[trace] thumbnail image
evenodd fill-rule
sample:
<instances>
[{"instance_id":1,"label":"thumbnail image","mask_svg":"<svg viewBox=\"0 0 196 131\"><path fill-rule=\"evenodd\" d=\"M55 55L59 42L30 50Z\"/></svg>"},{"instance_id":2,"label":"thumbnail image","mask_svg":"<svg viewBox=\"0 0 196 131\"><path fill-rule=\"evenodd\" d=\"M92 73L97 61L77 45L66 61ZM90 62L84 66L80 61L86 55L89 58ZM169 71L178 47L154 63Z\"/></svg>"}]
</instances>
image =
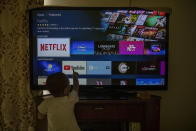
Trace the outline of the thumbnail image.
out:
<instances>
[{"instance_id":1,"label":"thumbnail image","mask_svg":"<svg viewBox=\"0 0 196 131\"><path fill-rule=\"evenodd\" d=\"M87 85L111 85L111 79L105 79L95 78L97 79L93 78L89 78L88 80L87 78Z\"/></svg>"},{"instance_id":2,"label":"thumbnail image","mask_svg":"<svg viewBox=\"0 0 196 131\"><path fill-rule=\"evenodd\" d=\"M106 40L109 41L118 41L123 40L123 35L112 34L108 34L106 37Z\"/></svg>"},{"instance_id":3,"label":"thumbnail image","mask_svg":"<svg viewBox=\"0 0 196 131\"><path fill-rule=\"evenodd\" d=\"M102 15L103 16L102 19L103 22L109 22L111 15L112 17L112 12L105 11L107 12L103 12Z\"/></svg>"},{"instance_id":4,"label":"thumbnail image","mask_svg":"<svg viewBox=\"0 0 196 131\"><path fill-rule=\"evenodd\" d=\"M119 13L115 12L113 12L112 16L110 18L109 22L114 23L115 23L119 15Z\"/></svg>"},{"instance_id":5,"label":"thumbnail image","mask_svg":"<svg viewBox=\"0 0 196 131\"><path fill-rule=\"evenodd\" d=\"M106 32L106 33L117 34L121 34L121 35L125 34L125 33L127 26L128 25L116 24L110 24L107 29Z\"/></svg>"},{"instance_id":6,"label":"thumbnail image","mask_svg":"<svg viewBox=\"0 0 196 131\"><path fill-rule=\"evenodd\" d=\"M155 27L160 27L158 28L162 27L165 27L166 25L166 17L162 17L162 15L159 19L158 17L157 20Z\"/></svg>"},{"instance_id":7,"label":"thumbnail image","mask_svg":"<svg viewBox=\"0 0 196 131\"><path fill-rule=\"evenodd\" d=\"M166 53L165 48L165 43L163 42L145 42L144 45L144 54L147 55L165 55L165 51Z\"/></svg>"},{"instance_id":8,"label":"thumbnail image","mask_svg":"<svg viewBox=\"0 0 196 131\"><path fill-rule=\"evenodd\" d=\"M131 24L135 24L139 15L137 14L131 14L130 19L131 23L130 21Z\"/></svg>"},{"instance_id":9,"label":"thumbnail image","mask_svg":"<svg viewBox=\"0 0 196 131\"><path fill-rule=\"evenodd\" d=\"M70 38L37 38L37 56L40 57L70 57Z\"/></svg>"},{"instance_id":10,"label":"thumbnail image","mask_svg":"<svg viewBox=\"0 0 196 131\"><path fill-rule=\"evenodd\" d=\"M149 15L146 20L145 25L145 26L156 27L165 27L166 25L166 17L162 16Z\"/></svg>"},{"instance_id":11,"label":"thumbnail image","mask_svg":"<svg viewBox=\"0 0 196 131\"><path fill-rule=\"evenodd\" d=\"M128 36L124 36L124 40L127 41L144 41L144 38L140 38Z\"/></svg>"},{"instance_id":12,"label":"thumbnail image","mask_svg":"<svg viewBox=\"0 0 196 131\"><path fill-rule=\"evenodd\" d=\"M136 85L164 85L164 78L150 78L152 79L146 78L140 78L136 79Z\"/></svg>"},{"instance_id":13,"label":"thumbnail image","mask_svg":"<svg viewBox=\"0 0 196 131\"><path fill-rule=\"evenodd\" d=\"M118 41L96 41L95 44L95 55L117 55L119 52L119 46Z\"/></svg>"},{"instance_id":14,"label":"thumbnail image","mask_svg":"<svg viewBox=\"0 0 196 131\"><path fill-rule=\"evenodd\" d=\"M122 55L143 55L144 43L143 41L120 41L119 44L119 54Z\"/></svg>"},{"instance_id":15,"label":"thumbnail image","mask_svg":"<svg viewBox=\"0 0 196 131\"><path fill-rule=\"evenodd\" d=\"M135 31L135 29L138 27L135 25L128 25L128 26L125 32L126 35L132 36Z\"/></svg>"},{"instance_id":16,"label":"thumbnail image","mask_svg":"<svg viewBox=\"0 0 196 131\"><path fill-rule=\"evenodd\" d=\"M73 68L77 73L78 71L79 76L80 75L86 74L86 61L62 61L62 72L66 74L73 74L73 70L72 72Z\"/></svg>"},{"instance_id":17,"label":"thumbnail image","mask_svg":"<svg viewBox=\"0 0 196 131\"><path fill-rule=\"evenodd\" d=\"M130 14L121 13L118 18L116 22L116 23L125 24L130 24L131 23L130 18Z\"/></svg>"},{"instance_id":18,"label":"thumbnail image","mask_svg":"<svg viewBox=\"0 0 196 131\"><path fill-rule=\"evenodd\" d=\"M71 44L71 55L93 55L94 53L94 41L73 41Z\"/></svg>"},{"instance_id":19,"label":"thumbnail image","mask_svg":"<svg viewBox=\"0 0 196 131\"><path fill-rule=\"evenodd\" d=\"M142 35L144 31L145 27L143 26L137 26L137 27L134 32L133 35L135 37L142 37Z\"/></svg>"},{"instance_id":20,"label":"thumbnail image","mask_svg":"<svg viewBox=\"0 0 196 131\"><path fill-rule=\"evenodd\" d=\"M155 38L158 39L165 39L166 37L166 29L164 28L160 28L162 29L159 29L157 33Z\"/></svg>"},{"instance_id":21,"label":"thumbnail image","mask_svg":"<svg viewBox=\"0 0 196 131\"><path fill-rule=\"evenodd\" d=\"M97 75L102 75L102 74L106 75L110 75L111 73L111 61L87 61L87 74L90 75L88 74Z\"/></svg>"},{"instance_id":22,"label":"thumbnail image","mask_svg":"<svg viewBox=\"0 0 196 131\"><path fill-rule=\"evenodd\" d=\"M155 38L155 36L158 30L158 28L150 27L145 27L145 28L142 33L142 37L141 35L142 38L151 39Z\"/></svg>"},{"instance_id":23,"label":"thumbnail image","mask_svg":"<svg viewBox=\"0 0 196 131\"><path fill-rule=\"evenodd\" d=\"M160 75L160 61L143 61L141 62L137 62L137 74L141 74L156 75Z\"/></svg>"},{"instance_id":24,"label":"thumbnail image","mask_svg":"<svg viewBox=\"0 0 196 131\"><path fill-rule=\"evenodd\" d=\"M61 62L60 61L50 60L38 60L38 75L41 76L46 76L59 72L63 71L61 69Z\"/></svg>"},{"instance_id":25,"label":"thumbnail image","mask_svg":"<svg viewBox=\"0 0 196 131\"><path fill-rule=\"evenodd\" d=\"M112 79L112 85L136 85L136 79Z\"/></svg>"},{"instance_id":26,"label":"thumbnail image","mask_svg":"<svg viewBox=\"0 0 196 131\"><path fill-rule=\"evenodd\" d=\"M78 78L79 84L80 85L87 85L87 79L85 78ZM73 85L73 79L71 78L69 78L70 85Z\"/></svg>"},{"instance_id":27,"label":"thumbnail image","mask_svg":"<svg viewBox=\"0 0 196 131\"><path fill-rule=\"evenodd\" d=\"M136 68L136 62L123 62L115 61L113 62L112 63L112 74L135 74Z\"/></svg>"},{"instance_id":28,"label":"thumbnail image","mask_svg":"<svg viewBox=\"0 0 196 131\"><path fill-rule=\"evenodd\" d=\"M137 20L135 24L138 25L144 25L144 23L148 15L141 15L143 14L139 15Z\"/></svg>"}]
</instances>

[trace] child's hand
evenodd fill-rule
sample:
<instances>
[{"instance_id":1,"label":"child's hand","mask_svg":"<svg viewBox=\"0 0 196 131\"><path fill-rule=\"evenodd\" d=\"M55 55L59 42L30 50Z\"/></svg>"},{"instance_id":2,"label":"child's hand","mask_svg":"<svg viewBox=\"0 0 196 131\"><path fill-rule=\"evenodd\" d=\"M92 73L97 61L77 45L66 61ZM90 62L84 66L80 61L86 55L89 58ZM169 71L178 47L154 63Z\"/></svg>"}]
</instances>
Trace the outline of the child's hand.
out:
<instances>
[{"instance_id":1,"label":"child's hand","mask_svg":"<svg viewBox=\"0 0 196 131\"><path fill-rule=\"evenodd\" d=\"M78 91L79 85L78 77L78 73L74 71L74 68L73 70L73 76L72 74L73 82L73 89L77 91Z\"/></svg>"}]
</instances>

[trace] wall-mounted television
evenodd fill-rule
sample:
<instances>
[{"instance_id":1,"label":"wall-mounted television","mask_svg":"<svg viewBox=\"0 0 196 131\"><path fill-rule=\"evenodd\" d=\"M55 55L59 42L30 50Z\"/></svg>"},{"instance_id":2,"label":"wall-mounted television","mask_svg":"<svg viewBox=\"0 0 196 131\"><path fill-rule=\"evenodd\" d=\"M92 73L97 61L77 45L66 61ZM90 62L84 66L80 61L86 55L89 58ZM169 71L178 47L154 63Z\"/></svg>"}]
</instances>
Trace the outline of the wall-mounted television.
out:
<instances>
[{"instance_id":1,"label":"wall-mounted television","mask_svg":"<svg viewBox=\"0 0 196 131\"><path fill-rule=\"evenodd\" d=\"M57 72L64 72L70 79L70 84L73 85L72 74L72 69L79 73L79 79L80 89L94 90L101 88L110 90L114 89L123 90L167 90L168 84L168 32L169 14L161 11L149 10L139 8L125 7L120 8L116 7L93 7L89 8L83 7L43 7L43 8L30 9L30 49L31 61L30 65L31 71L31 89L47 89L45 85L47 76Z\"/></svg>"}]
</instances>

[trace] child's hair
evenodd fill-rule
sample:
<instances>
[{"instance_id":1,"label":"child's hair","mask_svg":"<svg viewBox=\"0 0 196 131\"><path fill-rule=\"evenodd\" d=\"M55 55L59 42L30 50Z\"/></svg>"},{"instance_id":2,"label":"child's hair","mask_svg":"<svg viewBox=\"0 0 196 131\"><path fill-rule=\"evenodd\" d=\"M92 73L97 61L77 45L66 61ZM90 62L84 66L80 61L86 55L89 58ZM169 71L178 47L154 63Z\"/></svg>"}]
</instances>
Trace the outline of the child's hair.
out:
<instances>
[{"instance_id":1,"label":"child's hair","mask_svg":"<svg viewBox=\"0 0 196 131\"><path fill-rule=\"evenodd\" d=\"M69 81L68 77L63 73L59 72L54 74L53 74L49 76L48 77L46 81L46 85L52 95L56 97L62 96L63 92L64 94L64 89L68 87L69 85Z\"/></svg>"}]
</instances>

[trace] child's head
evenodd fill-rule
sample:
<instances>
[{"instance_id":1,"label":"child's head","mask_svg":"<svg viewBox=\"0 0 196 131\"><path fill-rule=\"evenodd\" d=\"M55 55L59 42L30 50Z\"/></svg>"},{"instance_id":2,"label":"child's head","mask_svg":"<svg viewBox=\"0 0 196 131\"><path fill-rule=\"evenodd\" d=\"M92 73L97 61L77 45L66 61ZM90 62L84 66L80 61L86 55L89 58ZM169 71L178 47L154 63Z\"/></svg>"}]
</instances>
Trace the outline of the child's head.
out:
<instances>
[{"instance_id":1,"label":"child's head","mask_svg":"<svg viewBox=\"0 0 196 131\"><path fill-rule=\"evenodd\" d=\"M69 81L68 77L64 74L60 72L53 74L49 76L48 77L46 81L46 85L50 92L53 96L58 97L66 95L68 95L68 93L70 89Z\"/></svg>"}]
</instances>

